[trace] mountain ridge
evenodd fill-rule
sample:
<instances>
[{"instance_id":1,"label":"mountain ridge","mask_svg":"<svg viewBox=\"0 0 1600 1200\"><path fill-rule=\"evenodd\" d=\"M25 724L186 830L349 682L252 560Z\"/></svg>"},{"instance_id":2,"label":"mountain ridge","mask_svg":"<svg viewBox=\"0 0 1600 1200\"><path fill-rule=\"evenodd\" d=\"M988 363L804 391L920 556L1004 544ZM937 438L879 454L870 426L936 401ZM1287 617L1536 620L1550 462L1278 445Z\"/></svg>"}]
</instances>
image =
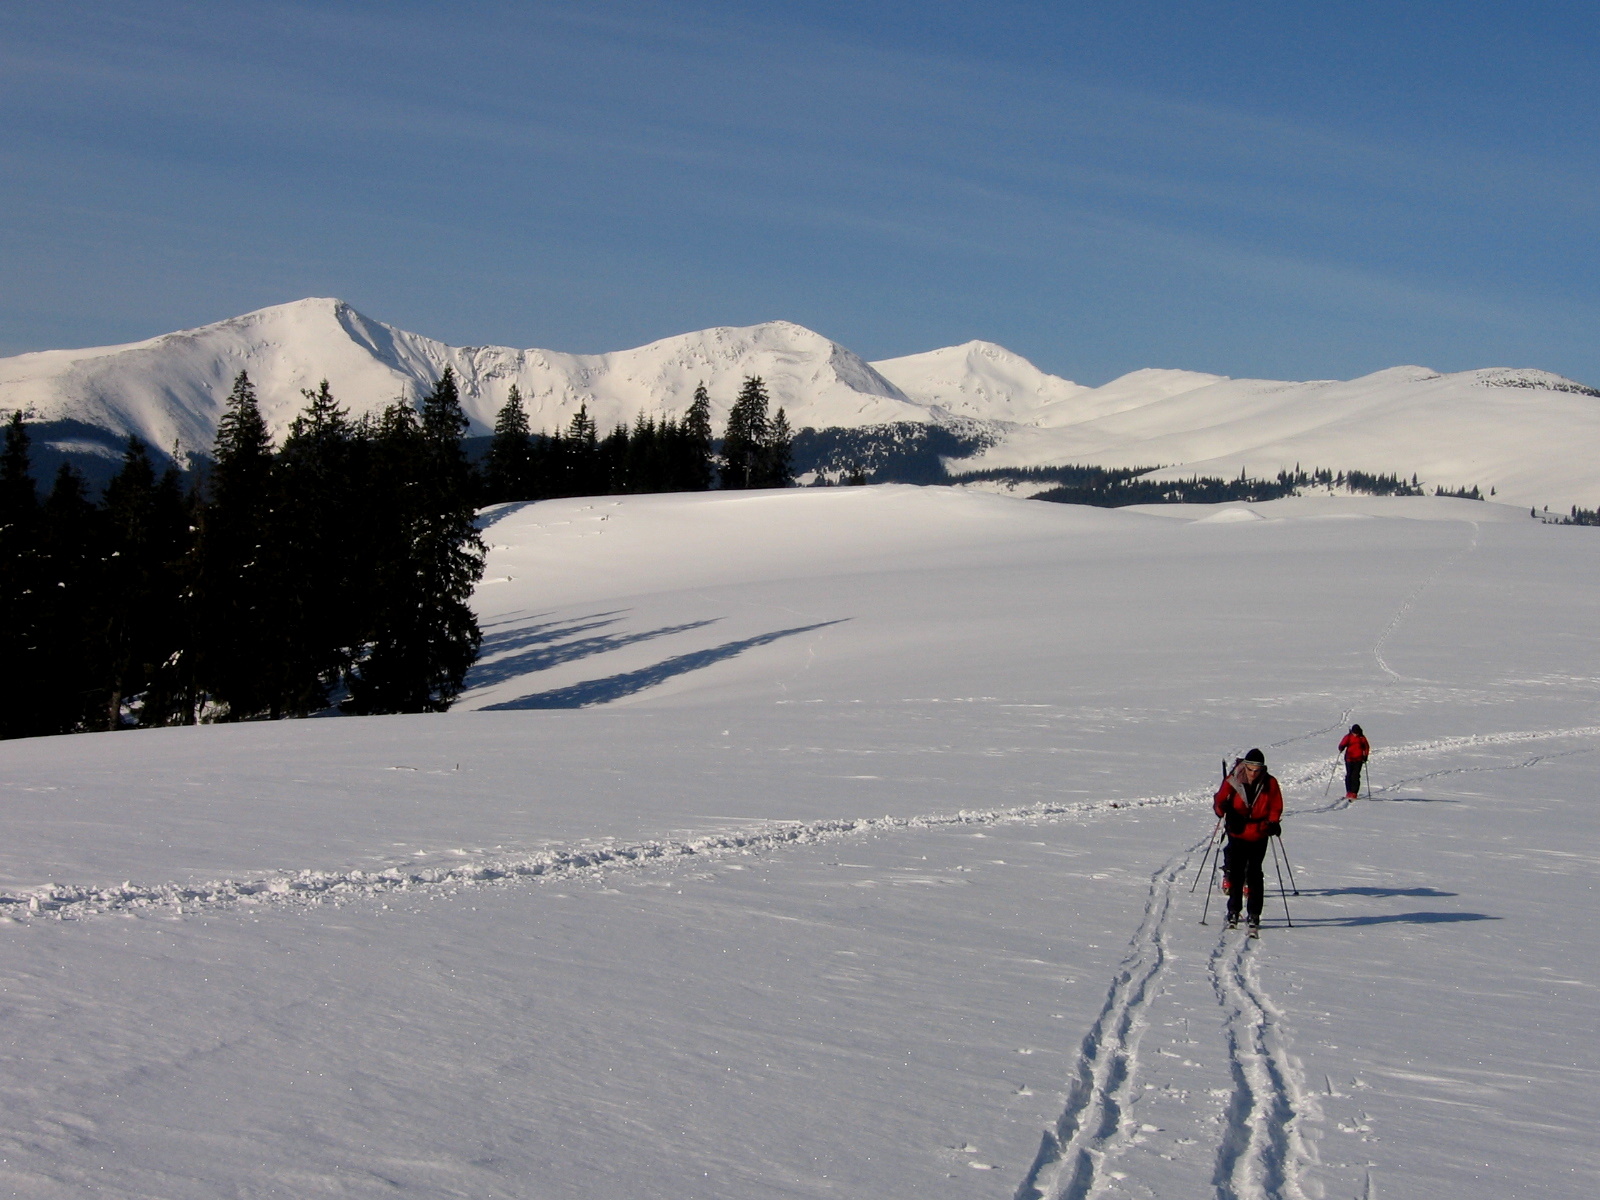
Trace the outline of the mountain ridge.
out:
<instances>
[{"instance_id":1,"label":"mountain ridge","mask_svg":"<svg viewBox=\"0 0 1600 1200\"><path fill-rule=\"evenodd\" d=\"M1141 368L1095 388L1049 374L1000 344L977 340L873 363L801 324L780 320L742 327L723 326L667 337L636 348L588 355L488 345L457 347L377 321L334 297L311 297L125 345L42 351L0 359L0 419L19 409L41 426L40 443L51 452L116 456L130 434L183 462L209 452L233 377L248 369L270 429L280 438L305 403L301 393L327 378L338 401L357 416L424 395L447 367L455 371L473 435L487 434L513 383L520 389L534 430L556 431L584 404L602 431L643 414L681 416L699 383L706 384L719 427L745 375L760 375L794 427L857 429L914 425L987 430L984 449L950 465L957 470L1093 463L1104 467L1161 466L1164 474L1270 475L1295 465L1416 475L1428 486L1479 486L1519 503L1595 506L1600 493L1600 391L1547 371L1496 367L1446 374L1421 366L1395 366L1352 380L1264 381L1167 368Z\"/></svg>"}]
</instances>

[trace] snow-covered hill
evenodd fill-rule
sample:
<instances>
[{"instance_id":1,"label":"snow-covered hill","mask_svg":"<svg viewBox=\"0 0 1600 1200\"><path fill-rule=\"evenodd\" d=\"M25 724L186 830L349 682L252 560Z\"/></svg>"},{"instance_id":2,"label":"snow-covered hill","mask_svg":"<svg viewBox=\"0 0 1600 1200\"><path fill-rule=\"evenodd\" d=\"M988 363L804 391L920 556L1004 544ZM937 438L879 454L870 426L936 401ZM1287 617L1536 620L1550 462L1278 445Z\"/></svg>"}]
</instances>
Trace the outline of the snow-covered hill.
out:
<instances>
[{"instance_id":1,"label":"snow-covered hill","mask_svg":"<svg viewBox=\"0 0 1600 1200\"><path fill-rule=\"evenodd\" d=\"M1160 466L1159 478L1195 475L1268 477L1293 465L1418 476L1422 484L1480 488L1514 504L1550 506L1563 512L1573 503L1590 509L1600 503L1600 392L1550 373L1532 370L1485 369L1444 375L1418 367L1398 367L1354 380L1291 383L1161 371L1159 379L1127 377L1053 407L1035 426L1018 428L962 468L1088 463L1109 467Z\"/></svg>"},{"instance_id":2,"label":"snow-covered hill","mask_svg":"<svg viewBox=\"0 0 1600 1200\"><path fill-rule=\"evenodd\" d=\"M519 386L534 429L561 429L583 403L603 430L643 412L681 415L701 381L709 390L715 419L724 417L746 375L761 375L776 406L785 406L793 426L854 426L938 419L927 405L914 402L854 353L805 328L782 320L744 328L716 328L669 338L632 350L590 356L502 347L454 347L374 321L335 299L311 298L126 346L28 354L0 360L0 412L21 408L40 422L73 421L143 438L158 448L201 454L210 448L226 394L240 369L250 372L272 431L281 436L305 402L302 391L327 378L338 400L356 414L378 411L397 397L418 398L449 367L454 368L474 434L488 433L513 384Z\"/></svg>"},{"instance_id":3,"label":"snow-covered hill","mask_svg":"<svg viewBox=\"0 0 1600 1200\"><path fill-rule=\"evenodd\" d=\"M1417 476L1425 486L1478 487L1522 505L1600 506L1600 392L1548 372L1497 368L1448 374L1402 366L1350 381L1293 382L1239 379L1179 370L1144 369L1092 388L1053 376L997 345L980 341L871 364L824 336L788 322L698 331L612 354L586 355L495 347L454 347L371 320L336 299L308 299L127 346L36 353L0 360L0 416L19 408L46 425L47 443L110 452L130 432L162 450L194 455L210 449L224 396L239 369L251 372L273 431L281 436L304 403L301 392L327 377L338 399L357 414L377 410L398 396L417 398L449 366L456 371L474 434L486 433L513 383L520 387L535 429L561 429L584 403L603 430L643 413L682 414L698 382L707 384L719 423L746 375L760 375L795 428L866 427L905 423L984 427L993 444L965 468L1082 464L1162 467L1168 475L1270 476L1293 465Z\"/></svg>"},{"instance_id":4,"label":"snow-covered hill","mask_svg":"<svg viewBox=\"0 0 1600 1200\"><path fill-rule=\"evenodd\" d=\"M972 341L965 344L871 364L906 395L923 404L937 406L960 417L1023 424L1038 423L1047 412L1081 398L1092 389L1044 372L1022 357L992 342Z\"/></svg>"},{"instance_id":5,"label":"snow-covered hill","mask_svg":"<svg viewBox=\"0 0 1600 1200\"><path fill-rule=\"evenodd\" d=\"M1106 511L909 486L554 500L487 511L488 569L473 601L487 636L464 699L450 714L223 725L0 742L0 1099L4 1190L24 1197L207 1200L220 1196L758 1200L1152 1200L1398 1197L1589 1199L1600 1164L1593 1117L1600 1095L1600 965L1592 923L1600 850L1594 774L1600 747L1600 530L1548 526L1507 505L1446 499L1298 498L1261 505ZM1259 745L1285 790L1286 889L1273 853L1262 939L1222 930L1208 877L1218 759ZM1348 805L1331 789L1334 745L1353 719L1374 742L1370 798Z\"/></svg>"}]
</instances>

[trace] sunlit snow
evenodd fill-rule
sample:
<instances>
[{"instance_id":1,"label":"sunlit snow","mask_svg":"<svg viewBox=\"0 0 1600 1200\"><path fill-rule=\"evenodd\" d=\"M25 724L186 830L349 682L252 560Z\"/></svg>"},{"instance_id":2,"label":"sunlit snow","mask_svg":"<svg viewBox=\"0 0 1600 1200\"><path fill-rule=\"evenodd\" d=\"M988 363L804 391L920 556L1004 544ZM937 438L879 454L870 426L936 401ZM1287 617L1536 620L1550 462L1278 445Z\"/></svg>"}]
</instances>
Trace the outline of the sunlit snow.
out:
<instances>
[{"instance_id":1,"label":"sunlit snow","mask_svg":"<svg viewBox=\"0 0 1600 1200\"><path fill-rule=\"evenodd\" d=\"M1458 500L1314 498L1200 509L1092 510L936 489L879 487L553 501L487 510L488 569L476 599L486 643L462 701L447 715L264 723L0 742L3 1055L0 1172L15 1195L54 1196L893 1197L1588 1197L1595 1177L1600 973L1591 925L1600 848L1593 755L1600 746L1600 540L1593 529L1547 526L1512 507ZM1259 745L1286 789L1287 897L1269 865L1268 927L1257 944L1221 930L1201 867L1220 762ZM1331 783L1335 743L1353 720L1375 743L1371 797L1347 804Z\"/></svg>"}]
</instances>

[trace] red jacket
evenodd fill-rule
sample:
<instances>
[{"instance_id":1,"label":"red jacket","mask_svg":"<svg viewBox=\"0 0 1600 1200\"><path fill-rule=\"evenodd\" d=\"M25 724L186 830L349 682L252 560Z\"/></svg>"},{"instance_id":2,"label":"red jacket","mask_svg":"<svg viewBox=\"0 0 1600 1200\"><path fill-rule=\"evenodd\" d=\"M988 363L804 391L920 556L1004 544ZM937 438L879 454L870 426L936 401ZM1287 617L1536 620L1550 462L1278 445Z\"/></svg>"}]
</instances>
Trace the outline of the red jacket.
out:
<instances>
[{"instance_id":1,"label":"red jacket","mask_svg":"<svg viewBox=\"0 0 1600 1200\"><path fill-rule=\"evenodd\" d=\"M1370 744L1364 735L1354 734L1347 734L1338 745L1337 749L1344 753L1347 762L1364 761L1370 756Z\"/></svg>"},{"instance_id":2,"label":"red jacket","mask_svg":"<svg viewBox=\"0 0 1600 1200\"><path fill-rule=\"evenodd\" d=\"M1229 836L1247 841L1259 841L1266 838L1269 824L1280 822L1283 810L1283 799L1278 780L1263 771L1253 802L1249 800L1242 767L1235 767L1219 788L1214 799L1214 811L1219 818L1223 818Z\"/></svg>"}]
</instances>

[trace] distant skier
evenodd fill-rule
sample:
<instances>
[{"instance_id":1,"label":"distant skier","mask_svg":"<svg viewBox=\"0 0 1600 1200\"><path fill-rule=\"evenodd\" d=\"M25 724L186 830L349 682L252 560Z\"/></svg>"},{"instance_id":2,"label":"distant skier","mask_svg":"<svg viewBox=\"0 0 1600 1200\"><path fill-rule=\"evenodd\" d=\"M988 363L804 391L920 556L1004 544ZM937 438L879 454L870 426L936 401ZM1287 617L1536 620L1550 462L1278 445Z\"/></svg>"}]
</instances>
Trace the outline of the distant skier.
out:
<instances>
[{"instance_id":1,"label":"distant skier","mask_svg":"<svg viewBox=\"0 0 1600 1200\"><path fill-rule=\"evenodd\" d=\"M1279 832L1284 800L1277 780L1267 773L1263 751L1251 748L1224 780L1214 798L1214 812L1222 819L1228 838L1223 857L1228 927L1235 929L1248 899L1248 918L1252 935L1258 930L1265 896L1263 865L1271 836Z\"/></svg>"},{"instance_id":2,"label":"distant skier","mask_svg":"<svg viewBox=\"0 0 1600 1200\"><path fill-rule=\"evenodd\" d=\"M1336 749L1344 754L1346 773L1346 800L1352 800L1358 797L1362 772L1370 755L1371 747L1359 724L1353 724Z\"/></svg>"}]
</instances>

